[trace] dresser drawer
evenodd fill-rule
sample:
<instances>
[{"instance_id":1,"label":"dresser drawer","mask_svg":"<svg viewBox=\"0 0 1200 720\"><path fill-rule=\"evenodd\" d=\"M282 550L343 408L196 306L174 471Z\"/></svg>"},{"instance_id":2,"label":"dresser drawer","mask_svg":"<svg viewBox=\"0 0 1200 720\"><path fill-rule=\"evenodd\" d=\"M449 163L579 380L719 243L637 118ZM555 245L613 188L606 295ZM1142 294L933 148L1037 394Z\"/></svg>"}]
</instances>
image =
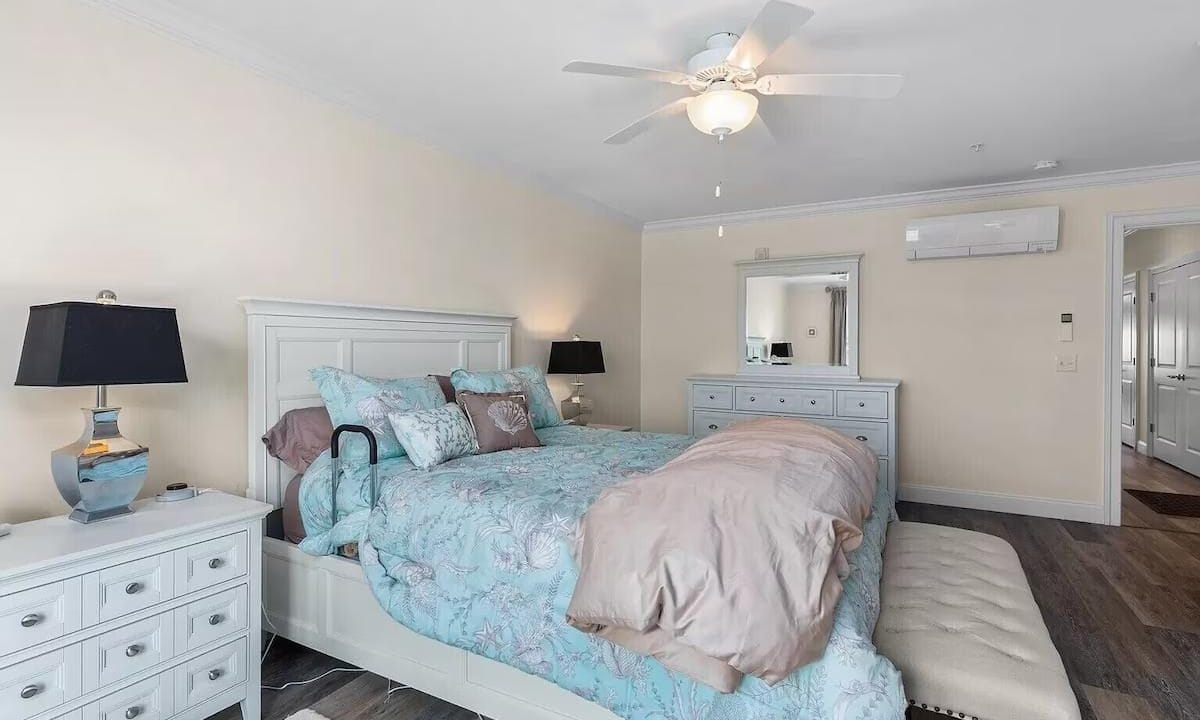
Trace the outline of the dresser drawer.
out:
<instances>
[{"instance_id":1,"label":"dresser drawer","mask_svg":"<svg viewBox=\"0 0 1200 720\"><path fill-rule=\"evenodd\" d=\"M179 549L174 552L176 586L180 595L194 592L243 575L247 572L247 537L245 532L239 532Z\"/></svg>"},{"instance_id":2,"label":"dresser drawer","mask_svg":"<svg viewBox=\"0 0 1200 720\"><path fill-rule=\"evenodd\" d=\"M693 436L697 438L703 438L727 427L741 420L747 420L747 416L730 413L703 411L693 411Z\"/></svg>"},{"instance_id":3,"label":"dresser drawer","mask_svg":"<svg viewBox=\"0 0 1200 720\"><path fill-rule=\"evenodd\" d=\"M717 409L729 410L734 408L733 390L732 386L714 385L694 385L692 392L692 403L694 408Z\"/></svg>"},{"instance_id":4,"label":"dresser drawer","mask_svg":"<svg viewBox=\"0 0 1200 720\"><path fill-rule=\"evenodd\" d=\"M171 659L175 653L174 633L172 623L172 613L168 612L106 632L93 640L85 641L85 657L95 657L99 687L114 684L136 673ZM93 687L89 681L87 687Z\"/></svg>"},{"instance_id":5,"label":"dresser drawer","mask_svg":"<svg viewBox=\"0 0 1200 720\"><path fill-rule=\"evenodd\" d=\"M95 613L99 623L114 619L174 598L173 579L170 554L166 553L110 567L85 577L85 587L95 588L95 597L90 601L96 603Z\"/></svg>"},{"instance_id":6,"label":"dresser drawer","mask_svg":"<svg viewBox=\"0 0 1200 720\"><path fill-rule=\"evenodd\" d=\"M11 594L0 596L0 656L28 648L57 638L78 630L82 627L81 601L81 582L78 577Z\"/></svg>"},{"instance_id":7,"label":"dresser drawer","mask_svg":"<svg viewBox=\"0 0 1200 720\"><path fill-rule=\"evenodd\" d=\"M7 720L23 720L51 709L81 695L81 646L76 644L39 656L0 670L0 718Z\"/></svg>"},{"instance_id":8,"label":"dresser drawer","mask_svg":"<svg viewBox=\"0 0 1200 720\"><path fill-rule=\"evenodd\" d=\"M837 390L837 415L841 417L855 417L883 419L888 418L888 393L881 391L857 391Z\"/></svg>"},{"instance_id":9,"label":"dresser drawer","mask_svg":"<svg viewBox=\"0 0 1200 720\"><path fill-rule=\"evenodd\" d=\"M735 410L775 414L796 414L826 416L832 416L834 395L832 390L753 387L737 387L735 395Z\"/></svg>"},{"instance_id":10,"label":"dresser drawer","mask_svg":"<svg viewBox=\"0 0 1200 720\"><path fill-rule=\"evenodd\" d=\"M105 697L87 707L89 720L164 720L174 714L174 697L171 679L172 673L169 671L137 683Z\"/></svg>"},{"instance_id":11,"label":"dresser drawer","mask_svg":"<svg viewBox=\"0 0 1200 720\"><path fill-rule=\"evenodd\" d=\"M889 456L888 427L886 423L853 422L842 422L835 420L820 423L850 437L865 443L879 456Z\"/></svg>"},{"instance_id":12,"label":"dresser drawer","mask_svg":"<svg viewBox=\"0 0 1200 720\"><path fill-rule=\"evenodd\" d=\"M212 596L195 601L175 610L176 618L177 646L187 651L192 650L237 631L242 630L247 627L247 587L241 586Z\"/></svg>"},{"instance_id":13,"label":"dresser drawer","mask_svg":"<svg viewBox=\"0 0 1200 720\"><path fill-rule=\"evenodd\" d=\"M212 651L175 668L175 706L178 711L191 707L244 682L247 674L247 643L245 637Z\"/></svg>"}]
</instances>

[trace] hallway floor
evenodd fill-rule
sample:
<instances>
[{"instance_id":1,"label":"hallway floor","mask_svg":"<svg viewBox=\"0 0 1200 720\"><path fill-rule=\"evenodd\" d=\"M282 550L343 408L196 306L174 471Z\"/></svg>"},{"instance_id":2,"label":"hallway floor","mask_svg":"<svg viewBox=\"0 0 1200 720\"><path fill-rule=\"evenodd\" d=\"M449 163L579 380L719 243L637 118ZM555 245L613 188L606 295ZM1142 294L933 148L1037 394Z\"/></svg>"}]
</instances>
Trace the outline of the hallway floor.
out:
<instances>
[{"instance_id":1,"label":"hallway floor","mask_svg":"<svg viewBox=\"0 0 1200 720\"><path fill-rule=\"evenodd\" d=\"M1138 453L1127 446L1122 446L1122 490L1134 489L1158 492L1187 494L1200 496L1200 479L1164 462ZM1164 515L1157 513L1128 493L1122 492L1122 524L1127 526L1194 533L1200 534L1200 518L1192 518Z\"/></svg>"}]
</instances>

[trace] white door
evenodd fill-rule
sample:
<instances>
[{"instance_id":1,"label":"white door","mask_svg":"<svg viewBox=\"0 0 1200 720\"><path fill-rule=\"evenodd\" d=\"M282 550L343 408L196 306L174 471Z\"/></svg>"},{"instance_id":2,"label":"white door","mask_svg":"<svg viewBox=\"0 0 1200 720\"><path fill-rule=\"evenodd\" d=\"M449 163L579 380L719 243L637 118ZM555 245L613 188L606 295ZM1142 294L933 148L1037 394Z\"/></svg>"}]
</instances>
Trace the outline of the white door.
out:
<instances>
[{"instance_id":1,"label":"white door","mask_svg":"<svg viewBox=\"0 0 1200 720\"><path fill-rule=\"evenodd\" d=\"M1136 415L1137 409L1136 368L1138 343L1136 293L1136 276L1130 276L1124 280L1122 296L1122 348L1121 371L1121 439L1123 443L1132 447L1136 445Z\"/></svg>"},{"instance_id":2,"label":"white door","mask_svg":"<svg viewBox=\"0 0 1200 720\"><path fill-rule=\"evenodd\" d=\"M1154 323L1154 344L1151 392L1155 395L1155 416L1151 434L1154 456L1193 474L1200 475L1200 261L1157 273L1151 277Z\"/></svg>"}]
</instances>

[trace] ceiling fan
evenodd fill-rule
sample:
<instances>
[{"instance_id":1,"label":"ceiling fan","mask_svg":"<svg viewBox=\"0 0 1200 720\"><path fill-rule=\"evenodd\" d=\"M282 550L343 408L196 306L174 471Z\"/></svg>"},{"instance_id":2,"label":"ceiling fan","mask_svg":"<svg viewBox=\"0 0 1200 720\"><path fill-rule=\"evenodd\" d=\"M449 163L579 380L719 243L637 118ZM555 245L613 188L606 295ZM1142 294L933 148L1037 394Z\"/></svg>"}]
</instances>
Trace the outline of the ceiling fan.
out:
<instances>
[{"instance_id":1,"label":"ceiling fan","mask_svg":"<svg viewBox=\"0 0 1200 720\"><path fill-rule=\"evenodd\" d=\"M663 82L689 87L698 94L675 101L649 114L605 139L608 144L624 144L661 121L686 112L694 128L723 140L729 135L745 129L757 115L759 95L810 95L881 99L895 97L903 86L904 77L890 74L778 74L758 75L757 67L814 15L813 10L780 0L769 0L742 35L725 32L709 36L705 49L688 60L687 73L580 61L569 62L562 70L566 72L614 76Z\"/></svg>"}]
</instances>

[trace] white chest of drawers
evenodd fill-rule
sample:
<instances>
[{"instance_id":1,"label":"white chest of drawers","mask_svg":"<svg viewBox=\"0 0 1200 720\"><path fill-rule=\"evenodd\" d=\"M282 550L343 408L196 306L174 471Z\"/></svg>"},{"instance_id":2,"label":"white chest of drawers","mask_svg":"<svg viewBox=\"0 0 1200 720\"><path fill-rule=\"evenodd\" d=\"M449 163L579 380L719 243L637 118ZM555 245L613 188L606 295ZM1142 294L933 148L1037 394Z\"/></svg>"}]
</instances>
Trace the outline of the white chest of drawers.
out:
<instances>
[{"instance_id":1,"label":"white chest of drawers","mask_svg":"<svg viewBox=\"0 0 1200 720\"><path fill-rule=\"evenodd\" d=\"M688 432L697 437L703 437L744 419L759 416L796 417L829 427L869 445L880 458L879 481L886 482L894 495L898 484L898 432L897 398L900 382L893 380L869 380L820 382L801 378L786 378L728 375L701 375L688 378Z\"/></svg>"},{"instance_id":2,"label":"white chest of drawers","mask_svg":"<svg viewBox=\"0 0 1200 720\"><path fill-rule=\"evenodd\" d=\"M15 525L11 535L0 539L0 717L4 720L199 720L240 702L244 720L259 720L259 677L262 520L271 506L243 498L211 492L177 503L138 502L134 513L85 526L61 516Z\"/></svg>"}]
</instances>

